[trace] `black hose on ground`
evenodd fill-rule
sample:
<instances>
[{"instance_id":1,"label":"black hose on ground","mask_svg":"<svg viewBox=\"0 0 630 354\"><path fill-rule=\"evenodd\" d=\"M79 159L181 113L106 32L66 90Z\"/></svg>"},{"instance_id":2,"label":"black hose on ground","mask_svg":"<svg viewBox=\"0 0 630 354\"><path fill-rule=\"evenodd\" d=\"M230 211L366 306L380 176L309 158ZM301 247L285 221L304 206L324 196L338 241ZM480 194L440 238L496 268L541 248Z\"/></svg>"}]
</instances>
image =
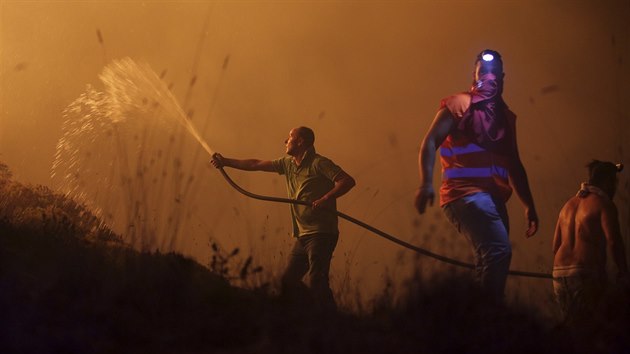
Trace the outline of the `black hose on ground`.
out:
<instances>
[{"instance_id":1,"label":"black hose on ground","mask_svg":"<svg viewBox=\"0 0 630 354\"><path fill-rule=\"evenodd\" d=\"M473 264L463 262L440 255L434 253L422 248L412 245L361 221L339 211L326 209L327 211L335 213L338 216L366 229L401 246L421 254L449 264L470 269L476 268ZM311 207L311 203L303 201L285 198L265 196L252 193L245 190L238 185L228 176L223 167L220 167L219 170L228 183L239 192L251 198L265 201L292 204L298 204ZM551 274L510 270L509 275L539 278L552 279Z\"/></svg>"}]
</instances>

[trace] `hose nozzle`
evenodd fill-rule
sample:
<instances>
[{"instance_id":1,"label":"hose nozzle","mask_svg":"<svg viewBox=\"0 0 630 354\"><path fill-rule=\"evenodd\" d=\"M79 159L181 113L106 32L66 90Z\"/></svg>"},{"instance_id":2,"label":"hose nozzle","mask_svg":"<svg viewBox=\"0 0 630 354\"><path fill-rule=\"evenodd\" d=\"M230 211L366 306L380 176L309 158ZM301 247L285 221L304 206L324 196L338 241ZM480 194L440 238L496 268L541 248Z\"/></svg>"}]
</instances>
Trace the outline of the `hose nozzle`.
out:
<instances>
[{"instance_id":1,"label":"hose nozzle","mask_svg":"<svg viewBox=\"0 0 630 354\"><path fill-rule=\"evenodd\" d=\"M217 168L222 171L224 166L224 163L222 157L219 153L216 152L212 154L211 157L210 163L216 168Z\"/></svg>"}]
</instances>

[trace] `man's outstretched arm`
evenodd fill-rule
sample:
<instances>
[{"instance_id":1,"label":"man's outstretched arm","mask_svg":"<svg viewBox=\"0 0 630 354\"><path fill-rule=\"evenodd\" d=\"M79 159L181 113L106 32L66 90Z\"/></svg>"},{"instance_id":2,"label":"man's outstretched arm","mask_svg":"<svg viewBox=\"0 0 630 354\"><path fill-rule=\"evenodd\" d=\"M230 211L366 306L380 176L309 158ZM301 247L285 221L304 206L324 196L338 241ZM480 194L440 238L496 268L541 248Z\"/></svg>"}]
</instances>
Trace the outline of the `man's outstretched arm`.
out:
<instances>
[{"instance_id":1,"label":"man's outstretched arm","mask_svg":"<svg viewBox=\"0 0 630 354\"><path fill-rule=\"evenodd\" d=\"M215 153L212 158L211 163L214 167L218 168L223 167L229 167L247 171L256 171L275 172L272 161L268 160L248 159L239 159L227 158L217 153Z\"/></svg>"}]
</instances>

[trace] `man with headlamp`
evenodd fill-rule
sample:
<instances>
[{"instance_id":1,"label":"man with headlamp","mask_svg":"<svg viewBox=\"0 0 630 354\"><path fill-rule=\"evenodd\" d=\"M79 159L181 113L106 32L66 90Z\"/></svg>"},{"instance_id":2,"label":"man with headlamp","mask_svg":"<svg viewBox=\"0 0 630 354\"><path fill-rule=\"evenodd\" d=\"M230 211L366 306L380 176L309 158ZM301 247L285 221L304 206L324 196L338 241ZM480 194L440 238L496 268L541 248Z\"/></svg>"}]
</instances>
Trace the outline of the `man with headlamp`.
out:
<instances>
[{"instance_id":1,"label":"man with headlamp","mask_svg":"<svg viewBox=\"0 0 630 354\"><path fill-rule=\"evenodd\" d=\"M433 173L437 149L439 149L442 168L442 183L439 190L440 204L449 220L471 244L475 260L476 274L480 287L489 302L497 304L502 303L511 260L511 245L509 239L509 220L505 204L514 190L524 206L528 225L525 236L532 237L538 229L538 219L524 166L519 156L516 138L515 124L516 116L508 108L502 97L504 75L502 58L498 52L491 50L484 50L476 57L473 86L469 91L445 98L431 126L423 139L419 156L419 171L421 182L415 198L415 205L420 215L426 211L427 204L432 205L434 200Z\"/></svg>"}]
</instances>

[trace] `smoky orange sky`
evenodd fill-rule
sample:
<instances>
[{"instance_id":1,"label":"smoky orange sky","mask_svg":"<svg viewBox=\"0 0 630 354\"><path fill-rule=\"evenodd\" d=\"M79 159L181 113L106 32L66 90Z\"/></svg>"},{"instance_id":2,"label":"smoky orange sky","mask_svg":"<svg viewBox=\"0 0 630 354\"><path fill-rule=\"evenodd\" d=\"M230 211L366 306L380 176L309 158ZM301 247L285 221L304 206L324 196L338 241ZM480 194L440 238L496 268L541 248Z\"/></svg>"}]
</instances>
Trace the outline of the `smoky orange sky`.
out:
<instances>
[{"instance_id":1,"label":"smoky orange sky","mask_svg":"<svg viewBox=\"0 0 630 354\"><path fill-rule=\"evenodd\" d=\"M465 261L472 260L467 244L447 222L437 205L421 217L413 209L413 195L419 183L417 161L418 146L444 96L469 89L475 55L484 48L497 49L503 56L506 75L505 99L516 114L520 153L527 171L541 221L539 234L526 240L524 210L515 196L509 202L514 250L512 269L549 272L551 267L551 239L559 209L586 177L585 164L592 158L630 163L630 118L624 107L630 100L630 3L626 1L327 1L323 2L269 1L204 2L200 1L65 1L0 1L0 160L8 164L19 182L49 185L55 147L62 134L63 110L90 85L99 86L98 73L112 60L127 57L148 63L158 73L166 71L165 79L185 110L194 112L192 120L211 148L229 157L273 159L283 155L286 135L293 126L305 125L315 129L317 152L331 158L358 181L356 188L339 200L339 209L404 240ZM289 207L250 200L230 189L204 156L195 177L201 183L191 207L190 225L177 250L207 264L210 253L208 238L219 240L226 248L242 247L276 276L282 270L291 241ZM339 297L379 292L388 273L398 287L412 270L448 271L451 267L411 253L352 224L340 220L341 238L333 261L332 284ZM284 197L286 193L281 176L230 170L235 180L253 192ZM552 284L547 279L509 279L508 294L547 306ZM616 198L626 250L630 254L629 171L623 171Z\"/></svg>"}]
</instances>

